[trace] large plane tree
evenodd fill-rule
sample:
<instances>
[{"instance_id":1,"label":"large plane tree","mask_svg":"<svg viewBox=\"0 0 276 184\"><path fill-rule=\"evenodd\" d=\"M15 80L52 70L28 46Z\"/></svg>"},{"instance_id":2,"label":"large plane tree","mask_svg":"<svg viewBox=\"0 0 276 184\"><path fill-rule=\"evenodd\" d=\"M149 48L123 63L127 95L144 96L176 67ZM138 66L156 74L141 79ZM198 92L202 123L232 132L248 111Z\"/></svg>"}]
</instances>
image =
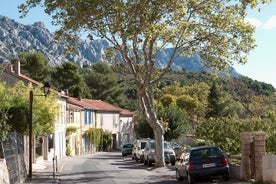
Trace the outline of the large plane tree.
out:
<instances>
[{"instance_id":1,"label":"large plane tree","mask_svg":"<svg viewBox=\"0 0 276 184\"><path fill-rule=\"evenodd\" d=\"M38 6L42 6L48 14L52 16L54 24L58 25L60 29L56 33L62 39L64 39L70 45L77 42L73 39L87 32L90 39L97 38L103 38L109 41L112 45L112 49L120 54L122 61L127 68L127 72L132 74L135 82L139 103L140 110L153 130L156 142L156 167L164 166L163 139L164 130L156 115L154 104L154 85L171 67L175 59L181 55L188 56L192 54L198 54L206 65L210 67L221 69L234 62L241 63L245 63L247 55L255 46L253 35L255 30L253 26L245 22L246 11L250 8L255 8L262 3L267 3L271 0L28 0L19 7L23 17L31 8ZM169 47L173 48L170 57L165 66L160 70L156 70L156 53Z\"/></svg>"}]
</instances>

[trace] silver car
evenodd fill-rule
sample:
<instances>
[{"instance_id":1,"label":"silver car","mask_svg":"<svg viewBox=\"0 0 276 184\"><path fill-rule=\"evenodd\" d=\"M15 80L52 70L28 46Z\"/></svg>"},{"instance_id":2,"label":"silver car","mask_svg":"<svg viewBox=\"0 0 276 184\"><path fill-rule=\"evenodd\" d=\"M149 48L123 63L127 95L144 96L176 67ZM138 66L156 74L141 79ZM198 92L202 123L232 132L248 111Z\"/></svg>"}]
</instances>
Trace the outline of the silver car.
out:
<instances>
[{"instance_id":1,"label":"silver car","mask_svg":"<svg viewBox=\"0 0 276 184\"><path fill-rule=\"evenodd\" d=\"M146 145L144 151L144 165L146 165L151 166L155 161L155 140L151 140L153 139L146 141ZM171 146L169 142L165 141L164 142L164 149L165 163L167 164L171 163L171 165L175 165L176 159L175 153Z\"/></svg>"}]
</instances>

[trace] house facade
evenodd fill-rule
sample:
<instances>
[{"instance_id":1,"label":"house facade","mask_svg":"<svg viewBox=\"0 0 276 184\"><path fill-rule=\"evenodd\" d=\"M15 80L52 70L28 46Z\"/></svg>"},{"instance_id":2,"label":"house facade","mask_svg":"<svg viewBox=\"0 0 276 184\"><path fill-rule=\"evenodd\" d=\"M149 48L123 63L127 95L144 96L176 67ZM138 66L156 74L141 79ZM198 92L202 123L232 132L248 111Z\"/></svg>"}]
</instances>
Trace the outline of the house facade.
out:
<instances>
[{"instance_id":1,"label":"house facade","mask_svg":"<svg viewBox=\"0 0 276 184\"><path fill-rule=\"evenodd\" d=\"M83 101L79 97L79 99L68 97L67 100L67 123L68 121L67 127L72 126L77 128L77 132L73 135L66 137L70 140L68 140L68 144L72 147L73 151L72 150L74 156L74 154L81 155L87 153L89 153L95 151L95 150L85 135L85 132L90 128L95 128L95 107L92 106Z\"/></svg>"},{"instance_id":2,"label":"house facade","mask_svg":"<svg viewBox=\"0 0 276 184\"><path fill-rule=\"evenodd\" d=\"M135 114L126 110L112 105L101 100L81 99L71 98L64 93L51 90L59 95L60 99L56 102L59 104L59 112L56 118L55 125L55 131L51 134L42 138L42 155L45 160L50 160L54 157L58 159L63 157L66 155L80 155L97 151L93 144L92 146L85 133L89 128L102 128L103 130L112 134L112 142L111 149L121 149L122 145L127 142L134 142L135 136L132 120L134 115ZM25 85L31 84L36 87L42 84L20 73L20 62L19 60L15 62L15 66L9 65L0 76L0 81L5 82L11 86L15 85L18 81L23 81ZM69 129L75 129L76 131L72 132L68 136ZM24 149L28 151L28 148ZM25 158L28 158L27 154Z\"/></svg>"},{"instance_id":3,"label":"house facade","mask_svg":"<svg viewBox=\"0 0 276 184\"><path fill-rule=\"evenodd\" d=\"M95 128L102 128L103 130L112 134L112 142L111 149L115 150L120 148L120 141L119 137L120 133L120 108L119 108L108 103L100 100L83 99L83 101L95 107Z\"/></svg>"},{"instance_id":4,"label":"house facade","mask_svg":"<svg viewBox=\"0 0 276 184\"><path fill-rule=\"evenodd\" d=\"M96 118L96 127L98 128L102 128L102 129L111 133L113 138L112 149L121 149L124 143L131 143L135 141L136 139L136 135L134 129L133 119L135 115L134 113L129 111L125 109L120 108L103 101L99 100L86 100L84 101L92 105L96 108L95 114Z\"/></svg>"},{"instance_id":5,"label":"house facade","mask_svg":"<svg viewBox=\"0 0 276 184\"><path fill-rule=\"evenodd\" d=\"M132 143L136 141L136 134L134 130L134 125L133 120L135 115L134 113L124 109L121 109L120 114L120 135L119 133L120 141L120 147L127 143Z\"/></svg>"},{"instance_id":6,"label":"house facade","mask_svg":"<svg viewBox=\"0 0 276 184\"><path fill-rule=\"evenodd\" d=\"M55 157L58 158L65 156L66 146L65 142L66 124L65 118L66 110L66 100L65 95L59 94L60 97L57 102L59 105L59 112L55 122L55 131L47 136L40 136L36 135L35 137L39 138L39 142L41 142L41 150L43 150L39 153L45 160L50 160ZM4 82L10 86L14 86L17 82L22 81L26 86L30 84L35 88L42 84L20 73L20 62L21 61L17 60L14 66L10 65L6 68L4 68L0 76L0 82ZM25 146L24 150L29 150L28 143L28 136L25 136L24 141L25 139ZM35 162L36 160L36 150L34 147L32 156L33 156L32 161ZM28 151L25 151L25 158L27 164L28 162ZM34 146L37 144L33 143Z\"/></svg>"}]
</instances>

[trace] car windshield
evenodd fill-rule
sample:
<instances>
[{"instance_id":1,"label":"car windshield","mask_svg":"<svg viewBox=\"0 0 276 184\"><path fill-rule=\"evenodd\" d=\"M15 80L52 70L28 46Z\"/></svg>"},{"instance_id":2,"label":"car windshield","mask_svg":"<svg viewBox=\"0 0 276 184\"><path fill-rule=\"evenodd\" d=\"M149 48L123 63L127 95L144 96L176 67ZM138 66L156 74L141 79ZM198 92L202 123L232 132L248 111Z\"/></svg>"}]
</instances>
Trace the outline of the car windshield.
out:
<instances>
[{"instance_id":1,"label":"car windshield","mask_svg":"<svg viewBox=\"0 0 276 184\"><path fill-rule=\"evenodd\" d=\"M164 149L170 149L171 148L169 143L168 142L164 142Z\"/></svg>"},{"instance_id":2,"label":"car windshield","mask_svg":"<svg viewBox=\"0 0 276 184\"><path fill-rule=\"evenodd\" d=\"M127 144L122 147L124 148L132 148L132 144Z\"/></svg>"},{"instance_id":3,"label":"car windshield","mask_svg":"<svg viewBox=\"0 0 276 184\"><path fill-rule=\"evenodd\" d=\"M152 142L150 146L150 149L155 149L155 142Z\"/></svg>"},{"instance_id":4,"label":"car windshield","mask_svg":"<svg viewBox=\"0 0 276 184\"><path fill-rule=\"evenodd\" d=\"M215 148L204 148L195 150L191 152L191 160L197 160L213 157L219 157L223 156L223 154L218 148L214 147Z\"/></svg>"},{"instance_id":5,"label":"car windshield","mask_svg":"<svg viewBox=\"0 0 276 184\"><path fill-rule=\"evenodd\" d=\"M146 142L141 142L141 149L144 149L146 144Z\"/></svg>"}]
</instances>

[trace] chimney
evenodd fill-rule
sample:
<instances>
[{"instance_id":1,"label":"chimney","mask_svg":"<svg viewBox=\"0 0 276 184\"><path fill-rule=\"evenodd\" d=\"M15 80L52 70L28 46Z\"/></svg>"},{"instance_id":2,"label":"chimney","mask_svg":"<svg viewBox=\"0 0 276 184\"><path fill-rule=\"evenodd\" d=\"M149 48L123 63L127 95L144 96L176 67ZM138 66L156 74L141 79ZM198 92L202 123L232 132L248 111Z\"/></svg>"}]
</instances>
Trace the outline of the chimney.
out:
<instances>
[{"instance_id":1,"label":"chimney","mask_svg":"<svg viewBox=\"0 0 276 184\"><path fill-rule=\"evenodd\" d=\"M15 64L15 73L19 75L21 74L20 69L20 60L18 59L16 59Z\"/></svg>"},{"instance_id":2,"label":"chimney","mask_svg":"<svg viewBox=\"0 0 276 184\"><path fill-rule=\"evenodd\" d=\"M77 99L80 101L82 101L82 97L80 95Z\"/></svg>"}]
</instances>

